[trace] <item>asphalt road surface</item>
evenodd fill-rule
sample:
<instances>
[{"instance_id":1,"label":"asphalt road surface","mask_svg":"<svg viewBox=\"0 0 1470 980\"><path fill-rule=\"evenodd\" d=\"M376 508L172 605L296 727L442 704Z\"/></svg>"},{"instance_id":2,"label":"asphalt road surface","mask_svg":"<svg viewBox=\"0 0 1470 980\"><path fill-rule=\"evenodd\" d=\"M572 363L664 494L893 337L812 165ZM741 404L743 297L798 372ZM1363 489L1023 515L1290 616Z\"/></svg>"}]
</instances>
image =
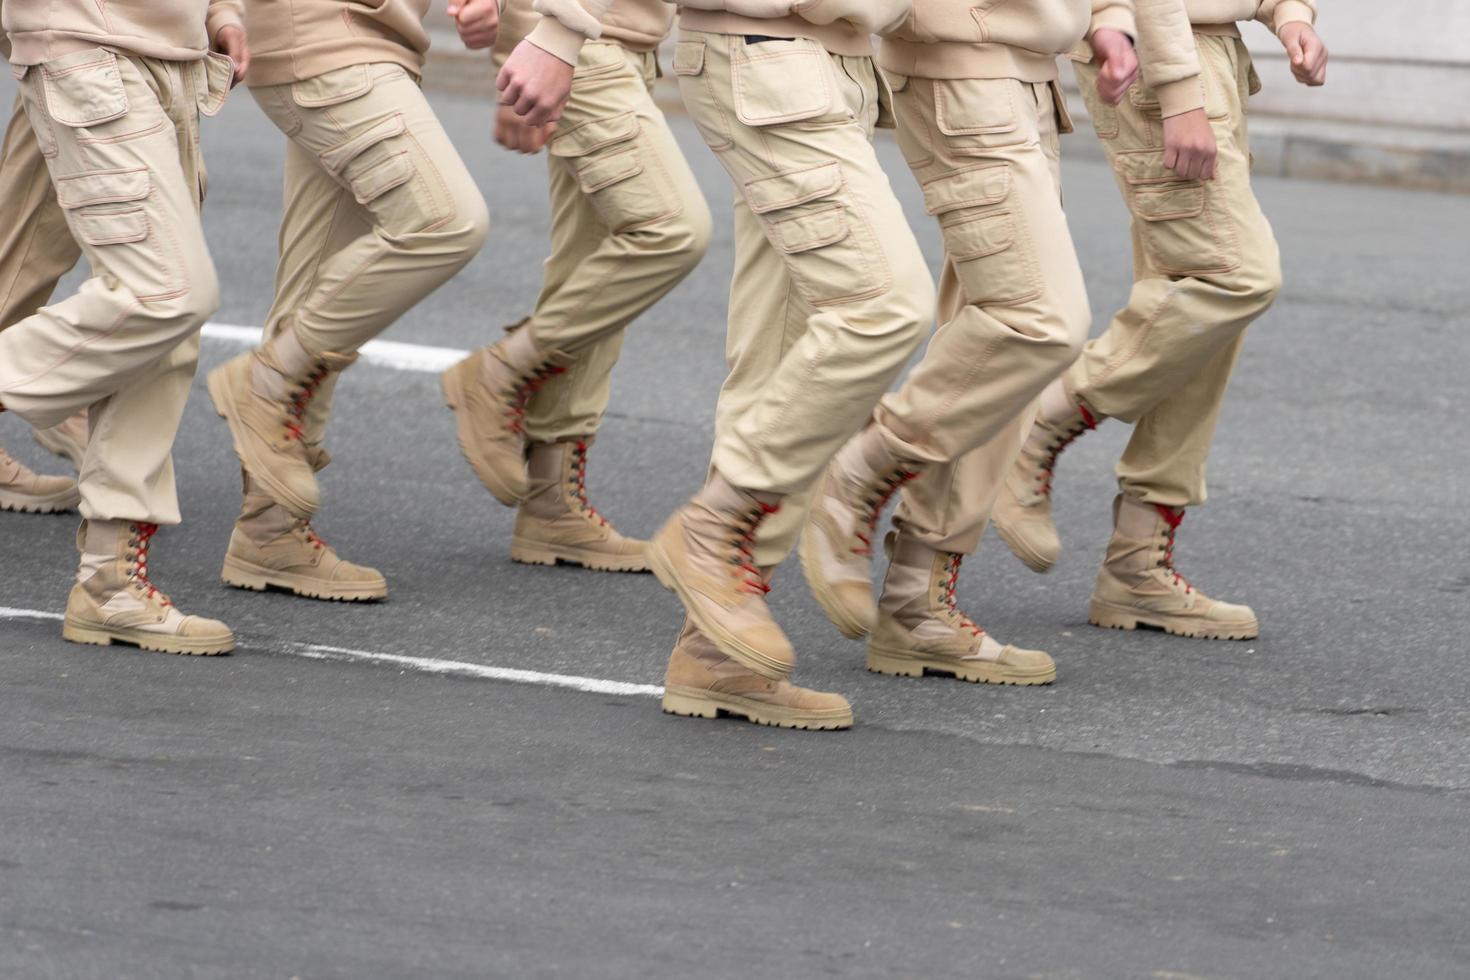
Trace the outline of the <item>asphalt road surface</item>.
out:
<instances>
[{"instance_id":1,"label":"asphalt road surface","mask_svg":"<svg viewBox=\"0 0 1470 980\"><path fill-rule=\"evenodd\" d=\"M1085 601L1104 544L1122 426L1106 427L1067 453L1057 483L1065 556L1051 575L1029 574L992 536L965 571L961 600L996 636L1053 653L1061 678L1051 689L1005 689L867 675L861 649L824 621L792 563L779 574L773 603L801 653L797 679L854 700L857 728L818 735L661 716L652 695L678 624L678 604L650 578L513 565L506 556L513 514L492 502L460 458L433 372L362 363L340 386L319 528L346 556L384 570L391 601L360 607L228 590L217 579L240 488L226 429L209 407L202 373L243 348L212 336L175 451L187 523L156 540L153 575L185 609L228 620L242 640L234 657L203 660L63 644L57 622L74 568L74 517L0 516L0 977L6 978L639 976L1286 977L1470 976L1470 474L1463 375L1470 358L1469 198L1270 179L1257 185L1283 245L1288 288L1246 344L1211 461L1211 501L1181 528L1179 566L1209 592L1255 605L1264 627L1257 642L1213 643L1089 628ZM631 330L591 477L596 503L628 533L649 534L701 481L710 444L731 256L726 178L686 123L675 125L718 216L715 243L702 268ZM384 338L451 349L479 346L529 310L545 241L544 163L494 149L485 104L435 97L492 206L492 241L479 259ZM282 141L243 92L204 131L213 172L206 224L225 293L219 324L259 325L270 303ZM1066 166L1067 200L1100 328L1129 285L1127 224L1108 172L1084 161ZM938 235L889 140L880 152L937 268ZM59 472L12 416L0 416L0 443L39 468Z\"/></svg>"}]
</instances>

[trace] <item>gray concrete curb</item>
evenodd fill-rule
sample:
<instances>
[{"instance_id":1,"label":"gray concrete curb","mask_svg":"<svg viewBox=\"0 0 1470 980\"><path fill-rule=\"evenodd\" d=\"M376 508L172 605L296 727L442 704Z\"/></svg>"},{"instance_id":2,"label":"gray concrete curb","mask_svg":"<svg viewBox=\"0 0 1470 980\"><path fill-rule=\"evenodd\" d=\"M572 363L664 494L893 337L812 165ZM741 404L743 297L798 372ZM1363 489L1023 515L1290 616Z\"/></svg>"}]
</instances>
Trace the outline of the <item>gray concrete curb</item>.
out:
<instances>
[{"instance_id":1,"label":"gray concrete curb","mask_svg":"<svg viewBox=\"0 0 1470 980\"><path fill-rule=\"evenodd\" d=\"M1251 119L1251 142L1257 172L1277 176L1378 184L1455 193L1470 193L1470 135L1443 131L1360 126L1337 122L1258 115ZM489 99L494 96L493 70L487 53L464 51L454 35L436 31L424 82L427 88ZM1064 142L1065 152L1073 158L1103 159L1102 147L1091 134L1086 112L1074 93L1069 104L1079 131ZM683 106L671 78L663 78L656 98L667 113L683 113Z\"/></svg>"}]
</instances>

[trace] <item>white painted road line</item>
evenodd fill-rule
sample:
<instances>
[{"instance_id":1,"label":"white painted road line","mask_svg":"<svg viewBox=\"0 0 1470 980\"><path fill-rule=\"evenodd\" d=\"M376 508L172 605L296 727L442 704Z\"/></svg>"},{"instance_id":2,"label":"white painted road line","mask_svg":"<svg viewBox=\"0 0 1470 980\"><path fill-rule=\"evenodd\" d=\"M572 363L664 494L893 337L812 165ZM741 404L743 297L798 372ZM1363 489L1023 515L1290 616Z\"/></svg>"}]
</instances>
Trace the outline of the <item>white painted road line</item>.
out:
<instances>
[{"instance_id":1,"label":"white painted road line","mask_svg":"<svg viewBox=\"0 0 1470 980\"><path fill-rule=\"evenodd\" d=\"M460 349L378 340L367 342L358 352L363 362L392 369L429 373L440 373L466 357L470 351ZM247 346L259 345L262 334L261 327L208 323L202 330L202 337Z\"/></svg>"},{"instance_id":2,"label":"white painted road line","mask_svg":"<svg viewBox=\"0 0 1470 980\"><path fill-rule=\"evenodd\" d=\"M274 641L269 645L272 652L304 659L370 663L396 666L413 672L563 688L589 693L614 695L660 697L664 689L659 686L511 668L503 668L463 661L382 653L323 645L288 641ZM60 614L37 610L0 607L0 620L30 619L59 621L65 618Z\"/></svg>"}]
</instances>

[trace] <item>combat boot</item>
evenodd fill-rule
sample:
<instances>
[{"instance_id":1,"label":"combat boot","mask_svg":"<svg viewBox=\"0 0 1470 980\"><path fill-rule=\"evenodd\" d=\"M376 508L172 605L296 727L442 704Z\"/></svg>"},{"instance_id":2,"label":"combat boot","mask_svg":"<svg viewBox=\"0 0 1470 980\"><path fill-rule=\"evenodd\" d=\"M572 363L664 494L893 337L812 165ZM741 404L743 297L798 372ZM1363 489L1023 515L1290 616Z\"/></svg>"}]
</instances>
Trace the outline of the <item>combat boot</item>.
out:
<instances>
[{"instance_id":1,"label":"combat boot","mask_svg":"<svg viewBox=\"0 0 1470 980\"><path fill-rule=\"evenodd\" d=\"M75 509L80 502L80 493L77 483L69 477L41 475L34 472L0 448L0 510L47 514Z\"/></svg>"},{"instance_id":2,"label":"combat boot","mask_svg":"<svg viewBox=\"0 0 1470 980\"><path fill-rule=\"evenodd\" d=\"M33 429L35 441L50 453L68 460L79 473L81 469L89 437L88 411L84 409L55 426L43 429Z\"/></svg>"},{"instance_id":3,"label":"combat boot","mask_svg":"<svg viewBox=\"0 0 1470 980\"><path fill-rule=\"evenodd\" d=\"M539 349L526 326L518 324L500 341L475 352L441 374L441 384L447 404L455 412L459 447L477 476L497 500L510 507L519 504L529 492L524 425L525 410L534 393L551 377L565 372L572 359L559 351Z\"/></svg>"},{"instance_id":4,"label":"combat boot","mask_svg":"<svg viewBox=\"0 0 1470 980\"><path fill-rule=\"evenodd\" d=\"M1038 416L999 492L992 513L992 522L1001 538L1015 555L1033 571L1045 573L1054 566L1059 556L1061 544L1053 521L1051 495L1055 466L1062 451L1085 432L1096 427L1103 418L1066 392L1062 379L1058 379L1043 392Z\"/></svg>"},{"instance_id":5,"label":"combat boot","mask_svg":"<svg viewBox=\"0 0 1470 980\"><path fill-rule=\"evenodd\" d=\"M77 537L81 558L76 584L71 590L64 619L63 637L72 642L97 645L130 644L145 650L188 655L216 655L230 652L236 643L231 630L221 622L182 614L148 577L149 545L158 525L149 523L85 520Z\"/></svg>"},{"instance_id":6,"label":"combat boot","mask_svg":"<svg viewBox=\"0 0 1470 980\"><path fill-rule=\"evenodd\" d=\"M269 495L298 518L309 518L320 508L320 495L305 440L305 418L309 405L325 380L356 361L356 355L311 352L301 343L294 328L289 325L256 350L240 355L210 372L206 382L216 410L228 422L239 461Z\"/></svg>"},{"instance_id":7,"label":"combat boot","mask_svg":"<svg viewBox=\"0 0 1470 980\"><path fill-rule=\"evenodd\" d=\"M1054 662L1047 653L1001 644L957 608L955 596L962 556L932 549L910 535L892 531L885 542L890 561L879 603L878 621L869 645L867 664L870 672L917 677L931 672L971 682L1023 686L1051 684L1057 676Z\"/></svg>"},{"instance_id":8,"label":"combat boot","mask_svg":"<svg viewBox=\"0 0 1470 980\"><path fill-rule=\"evenodd\" d=\"M667 713L688 717L715 718L724 713L763 725L812 730L850 729L853 722L851 705L840 695L799 688L786 680L775 680L759 675L723 653L687 618L669 659L661 708Z\"/></svg>"},{"instance_id":9,"label":"combat boot","mask_svg":"<svg viewBox=\"0 0 1470 980\"><path fill-rule=\"evenodd\" d=\"M1253 639L1259 635L1258 620L1250 607L1213 600L1195 589L1173 566L1174 536L1185 510L1147 503L1121 494L1114 500L1114 531L1089 604L1089 621L1096 626L1121 629L1154 628L1174 635L1210 639Z\"/></svg>"},{"instance_id":10,"label":"combat boot","mask_svg":"<svg viewBox=\"0 0 1470 980\"><path fill-rule=\"evenodd\" d=\"M552 443L532 442L526 455L530 491L518 510L511 547L512 560L530 564L553 565L561 561L600 571L648 572L647 543L623 537L589 502L586 485L587 461L592 437Z\"/></svg>"},{"instance_id":11,"label":"combat boot","mask_svg":"<svg viewBox=\"0 0 1470 980\"><path fill-rule=\"evenodd\" d=\"M695 625L722 652L763 677L780 680L792 671L795 651L771 615L765 599L771 587L753 561L757 530L766 517L779 510L779 496L748 492L732 485L715 471L703 490L671 516L649 544L649 564L661 583L676 593Z\"/></svg>"},{"instance_id":12,"label":"combat boot","mask_svg":"<svg viewBox=\"0 0 1470 980\"><path fill-rule=\"evenodd\" d=\"M873 545L882 511L902 484L917 476L922 464L896 457L887 447L877 426L870 425L846 444L827 467L800 540L800 563L811 591L830 620L847 638L860 639L869 635L878 612L872 596L872 562Z\"/></svg>"},{"instance_id":13,"label":"combat boot","mask_svg":"<svg viewBox=\"0 0 1470 980\"><path fill-rule=\"evenodd\" d=\"M339 559L334 549L315 532L308 520L294 516L271 497L250 474L244 473L244 504L232 533L220 578L228 585L249 590L283 589L304 597L342 601L371 601L387 598L386 579L376 570ZM319 471L325 464L326 453L318 449L319 457L314 468Z\"/></svg>"}]
</instances>

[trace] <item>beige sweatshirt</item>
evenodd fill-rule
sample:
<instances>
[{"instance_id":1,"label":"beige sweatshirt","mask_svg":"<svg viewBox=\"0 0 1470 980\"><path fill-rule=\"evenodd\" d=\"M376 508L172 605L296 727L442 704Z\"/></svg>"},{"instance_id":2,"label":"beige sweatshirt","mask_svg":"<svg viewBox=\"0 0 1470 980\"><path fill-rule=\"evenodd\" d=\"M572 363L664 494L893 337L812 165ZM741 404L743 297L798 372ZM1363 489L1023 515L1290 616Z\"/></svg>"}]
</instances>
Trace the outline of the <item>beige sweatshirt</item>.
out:
<instances>
[{"instance_id":1,"label":"beige sweatshirt","mask_svg":"<svg viewBox=\"0 0 1470 980\"><path fill-rule=\"evenodd\" d=\"M1146 83L1157 93L1163 116L1168 117L1201 108L1205 105L1200 66L1194 36L1196 32L1214 34L1225 33L1238 35L1237 20L1257 19L1276 32L1291 22L1313 23L1315 18L1315 0L1138 0L1138 46L1142 73Z\"/></svg>"},{"instance_id":2,"label":"beige sweatshirt","mask_svg":"<svg viewBox=\"0 0 1470 980\"><path fill-rule=\"evenodd\" d=\"M665 0L616 0L601 21L601 37L618 41L634 51L652 51L668 36L675 8ZM533 9L533 0L503 0L499 32L492 53L497 68L501 66L517 44L533 31L543 17Z\"/></svg>"},{"instance_id":3,"label":"beige sweatshirt","mask_svg":"<svg viewBox=\"0 0 1470 980\"><path fill-rule=\"evenodd\" d=\"M0 20L13 48L9 58L15 65L34 65L89 48L103 47L131 55L177 61L194 61L204 58L219 30L228 25L242 25L241 0L108 0L104 3L75 0L5 0Z\"/></svg>"},{"instance_id":4,"label":"beige sweatshirt","mask_svg":"<svg viewBox=\"0 0 1470 980\"><path fill-rule=\"evenodd\" d=\"M819 41L834 53L854 55L871 54L871 34L885 34L898 25L910 10L910 0L677 0L682 28L714 33L809 37ZM599 37L611 0L534 0L534 9L544 16L527 37L528 41L573 65L582 42Z\"/></svg>"},{"instance_id":5,"label":"beige sweatshirt","mask_svg":"<svg viewBox=\"0 0 1470 980\"><path fill-rule=\"evenodd\" d=\"M431 0L243 0L253 60L245 82L252 87L292 83L355 64L376 63L398 64L416 75L421 75L430 40L422 23Z\"/></svg>"}]
</instances>

